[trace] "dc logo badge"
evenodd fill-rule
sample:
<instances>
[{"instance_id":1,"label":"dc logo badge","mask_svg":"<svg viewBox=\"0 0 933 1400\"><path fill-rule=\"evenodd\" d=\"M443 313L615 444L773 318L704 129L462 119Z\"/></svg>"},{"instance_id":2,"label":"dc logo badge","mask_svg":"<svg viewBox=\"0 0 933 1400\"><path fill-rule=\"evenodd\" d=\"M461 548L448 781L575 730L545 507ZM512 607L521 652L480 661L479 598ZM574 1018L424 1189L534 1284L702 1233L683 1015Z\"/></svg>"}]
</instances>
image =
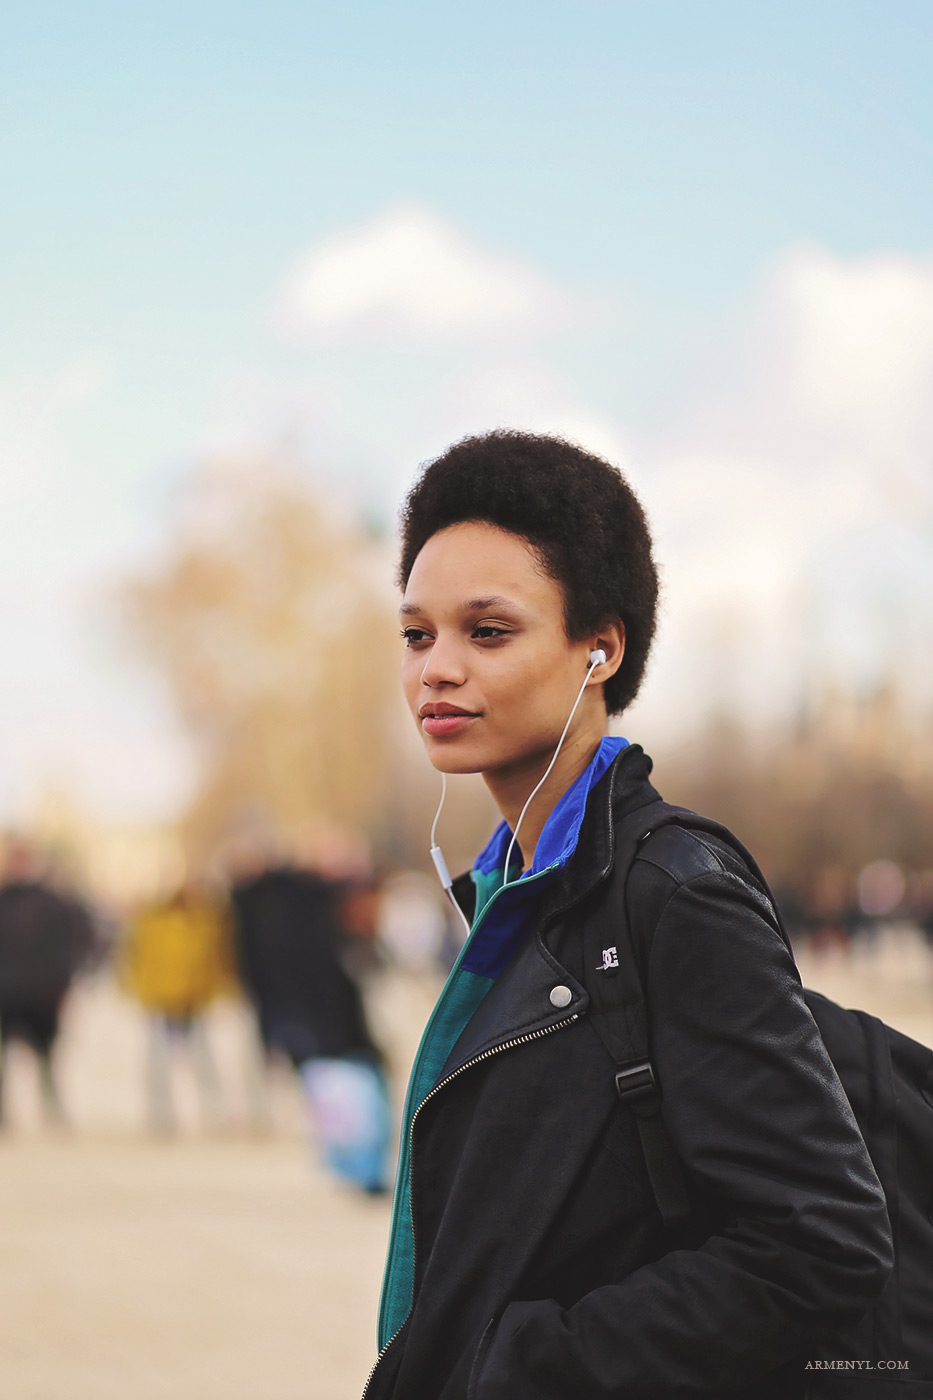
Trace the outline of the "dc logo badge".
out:
<instances>
[{"instance_id":1,"label":"dc logo badge","mask_svg":"<svg viewBox=\"0 0 933 1400\"><path fill-rule=\"evenodd\" d=\"M605 971L619 968L617 951L617 947L614 945L601 951L603 960L601 966L596 970Z\"/></svg>"}]
</instances>

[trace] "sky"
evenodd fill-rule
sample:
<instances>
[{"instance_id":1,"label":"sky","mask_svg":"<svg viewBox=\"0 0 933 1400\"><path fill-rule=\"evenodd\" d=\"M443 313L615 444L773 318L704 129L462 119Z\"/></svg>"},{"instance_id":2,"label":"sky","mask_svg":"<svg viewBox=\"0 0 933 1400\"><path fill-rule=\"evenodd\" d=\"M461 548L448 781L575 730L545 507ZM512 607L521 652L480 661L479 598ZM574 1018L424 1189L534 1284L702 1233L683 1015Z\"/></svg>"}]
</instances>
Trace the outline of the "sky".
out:
<instances>
[{"instance_id":1,"label":"sky","mask_svg":"<svg viewBox=\"0 0 933 1400\"><path fill-rule=\"evenodd\" d=\"M0 817L16 817L51 784L68 784L97 810L142 819L168 814L184 797L194 761L156 685L111 635L106 600L117 579L158 559L183 482L205 458L295 443L317 485L388 525L416 466L461 433L503 423L565 432L619 462L643 497L657 533L666 591L661 645L635 724L669 733L723 698L761 718L789 712L815 675L863 690L892 672L919 706L933 698L933 100L933 8L921 2L683 0L377 5L370 3L24 3L7 0L0 35L0 597L4 638L0 706Z\"/></svg>"}]
</instances>

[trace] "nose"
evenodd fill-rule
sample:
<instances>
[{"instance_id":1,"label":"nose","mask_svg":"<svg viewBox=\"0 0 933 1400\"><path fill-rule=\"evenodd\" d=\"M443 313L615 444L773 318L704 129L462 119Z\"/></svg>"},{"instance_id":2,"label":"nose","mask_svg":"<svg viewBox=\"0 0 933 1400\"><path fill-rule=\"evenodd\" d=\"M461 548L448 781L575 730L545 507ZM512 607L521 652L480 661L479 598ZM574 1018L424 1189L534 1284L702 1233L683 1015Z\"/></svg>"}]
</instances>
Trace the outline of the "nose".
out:
<instances>
[{"instance_id":1,"label":"nose","mask_svg":"<svg viewBox=\"0 0 933 1400\"><path fill-rule=\"evenodd\" d=\"M431 647L421 674L422 685L433 689L448 686L458 686L463 684L466 678L462 649L456 643L454 639L439 635Z\"/></svg>"}]
</instances>

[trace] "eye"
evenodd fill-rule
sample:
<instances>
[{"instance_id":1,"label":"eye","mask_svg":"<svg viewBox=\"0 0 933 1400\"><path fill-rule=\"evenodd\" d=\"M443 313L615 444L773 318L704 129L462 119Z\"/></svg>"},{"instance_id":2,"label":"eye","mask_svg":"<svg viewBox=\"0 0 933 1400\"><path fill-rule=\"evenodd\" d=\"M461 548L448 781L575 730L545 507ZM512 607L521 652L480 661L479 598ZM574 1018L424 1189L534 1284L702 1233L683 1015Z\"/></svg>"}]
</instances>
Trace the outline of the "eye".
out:
<instances>
[{"instance_id":1,"label":"eye","mask_svg":"<svg viewBox=\"0 0 933 1400\"><path fill-rule=\"evenodd\" d=\"M407 647L413 647L429 639L429 634L422 629L415 627L409 627L401 630L400 635L404 640Z\"/></svg>"},{"instance_id":2,"label":"eye","mask_svg":"<svg viewBox=\"0 0 933 1400\"><path fill-rule=\"evenodd\" d=\"M508 629L495 626L491 624L482 624L475 627L473 633L473 637L480 640L495 640L509 635Z\"/></svg>"}]
</instances>

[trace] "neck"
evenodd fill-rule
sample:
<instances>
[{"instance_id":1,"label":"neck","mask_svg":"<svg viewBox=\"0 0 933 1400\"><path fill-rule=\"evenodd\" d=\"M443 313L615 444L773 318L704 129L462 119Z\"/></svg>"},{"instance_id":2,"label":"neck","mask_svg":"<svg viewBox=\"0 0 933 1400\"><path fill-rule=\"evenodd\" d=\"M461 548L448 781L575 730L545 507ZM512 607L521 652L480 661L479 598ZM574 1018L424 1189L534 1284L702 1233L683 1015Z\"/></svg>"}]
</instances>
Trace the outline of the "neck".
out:
<instances>
[{"instance_id":1,"label":"neck","mask_svg":"<svg viewBox=\"0 0 933 1400\"><path fill-rule=\"evenodd\" d=\"M601 740L609 732L605 721L602 726L584 725L568 735L547 780L536 795L522 821L515 848L521 852L523 871L531 867L539 838L548 819L560 799L592 761ZM513 833L525 803L550 762L553 752L552 748L543 755L536 755L506 768L483 773L484 780L503 818Z\"/></svg>"}]
</instances>

